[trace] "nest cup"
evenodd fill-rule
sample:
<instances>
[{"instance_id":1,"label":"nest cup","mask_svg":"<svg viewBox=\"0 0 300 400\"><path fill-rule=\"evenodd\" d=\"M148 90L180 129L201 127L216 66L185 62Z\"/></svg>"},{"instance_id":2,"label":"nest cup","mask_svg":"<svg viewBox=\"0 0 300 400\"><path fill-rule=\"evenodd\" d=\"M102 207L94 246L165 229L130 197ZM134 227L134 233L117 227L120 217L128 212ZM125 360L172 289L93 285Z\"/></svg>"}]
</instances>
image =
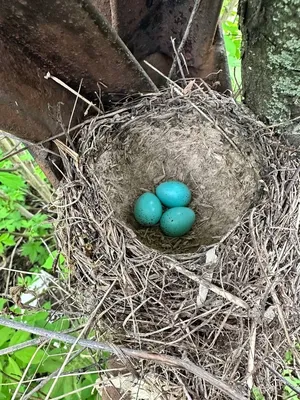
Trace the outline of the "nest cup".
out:
<instances>
[{"instance_id":1,"label":"nest cup","mask_svg":"<svg viewBox=\"0 0 300 400\"><path fill-rule=\"evenodd\" d=\"M155 112L143 110L142 115L138 115L131 123L119 126L117 135L106 136L99 140L100 150L93 166L101 178L102 186L116 217L136 234L138 239L148 247L164 253L188 253L196 251L201 247L215 243L233 227L257 197L258 179L258 168L252 148L245 137L236 135L233 140L228 139L221 129L217 129L192 107L172 111L163 107ZM190 232L182 238L171 238L164 235L158 226L149 228L142 227L135 220L133 214L133 205L137 198L146 191L155 192L155 188L158 184L168 180L179 180L188 185L192 192L192 201L189 206L196 212L196 222Z\"/></svg>"},{"instance_id":2,"label":"nest cup","mask_svg":"<svg viewBox=\"0 0 300 400\"><path fill-rule=\"evenodd\" d=\"M299 178L295 173L300 159L287 157L287 150L258 122L236 105L233 100L199 88L186 96L179 96L169 90L134 101L108 114L90 120L83 126L74 145L80 157L73 159L64 155L66 175L60 190L56 235L62 249L68 257L74 278L72 312L76 308L82 315L89 315L97 307L99 313L95 320L95 330L100 341L110 341L123 346L188 359L226 382L238 382L247 394L248 361L253 349L248 347L256 334L256 351L263 357L267 348L274 349L273 359L280 365L286 349L285 330L267 300L266 290L280 284L281 315L286 315L290 333L299 328L299 316L295 315L294 295L288 295L296 276L298 259L298 230L292 228L298 220ZM143 228L136 223L133 216L134 201L145 191L154 191L157 184L170 179L181 180L190 187L193 196L191 207L196 211L197 221L190 233L182 238L166 238L157 227ZM133 366L145 376L159 376L179 387L168 392L168 384L163 387L166 398L183 399L182 386L195 398L228 399L221 392L187 371L180 370L180 380L172 367L137 361ZM255 372L259 371L257 382L274 396L278 386L262 365L255 364ZM251 329L258 316L262 323L257 329ZM271 319L260 307L261 301L267 311L273 311ZM280 347L277 338L280 333Z\"/></svg>"}]
</instances>

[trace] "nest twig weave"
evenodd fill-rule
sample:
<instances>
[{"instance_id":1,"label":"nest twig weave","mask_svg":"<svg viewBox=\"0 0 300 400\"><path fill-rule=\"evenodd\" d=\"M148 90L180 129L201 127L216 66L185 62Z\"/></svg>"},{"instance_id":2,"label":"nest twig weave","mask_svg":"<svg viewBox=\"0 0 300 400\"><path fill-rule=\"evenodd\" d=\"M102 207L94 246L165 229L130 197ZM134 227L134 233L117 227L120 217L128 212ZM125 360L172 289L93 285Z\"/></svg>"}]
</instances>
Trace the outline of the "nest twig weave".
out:
<instances>
[{"instance_id":1,"label":"nest twig weave","mask_svg":"<svg viewBox=\"0 0 300 400\"><path fill-rule=\"evenodd\" d=\"M60 191L57 228L58 241L69 260L75 279L73 304L85 315L91 312L101 299L102 307L97 323L98 334L108 340L130 347L187 358L200 365L220 379L237 386L246 394L250 385L259 386L267 399L274 399L281 393L283 384L263 363L264 358L275 370L282 371L285 351L291 348L296 363L300 360L295 345L299 337L299 323L299 197L300 193L299 158L297 150L279 141L273 133L230 99L199 88L185 96L179 97L170 90L147 96L107 115L90 120L80 131L76 144L80 161L65 157L66 177ZM174 255L161 253L144 245L130 227L116 217L99 172L93 168L95 158L105 144L105 139L118 134L120 130L151 113L160 117L167 112L166 101L177 96L177 112L183 112L192 101L219 126L232 127L232 135L244 135L252 142L261 161L261 182L260 197L232 230L216 244L192 253ZM185 388L192 398L224 399L223 395L215 388L181 370L180 375L169 367L162 368L149 363L143 365L143 374L157 373Z\"/></svg>"}]
</instances>

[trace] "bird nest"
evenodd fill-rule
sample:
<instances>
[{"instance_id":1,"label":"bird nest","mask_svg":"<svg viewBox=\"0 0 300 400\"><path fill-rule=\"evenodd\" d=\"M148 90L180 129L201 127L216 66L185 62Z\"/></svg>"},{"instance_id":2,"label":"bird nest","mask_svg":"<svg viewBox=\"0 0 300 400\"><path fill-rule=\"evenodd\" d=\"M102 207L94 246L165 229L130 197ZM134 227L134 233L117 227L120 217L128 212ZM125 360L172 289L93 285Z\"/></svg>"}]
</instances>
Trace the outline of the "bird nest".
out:
<instances>
[{"instance_id":1,"label":"bird nest","mask_svg":"<svg viewBox=\"0 0 300 400\"><path fill-rule=\"evenodd\" d=\"M122 362L128 363L127 354L131 355L129 370L133 369L142 381L152 382L162 399L246 399L250 387L259 387L266 399L280 398L285 384L282 379L285 352L290 348L295 360L299 360L296 349L299 320L299 294L297 290L300 250L298 233L300 184L298 151L287 146L231 99L198 85L195 90L179 93L173 88L128 102L111 112L85 122L71 145L61 153L66 173L58 193L57 239L69 263L73 278L73 306L83 315L90 315L96 307L95 328L99 340L114 343L112 348ZM165 238L158 228L144 228L137 225L132 216L133 201L145 191L153 191L156 185L168 178L182 180L190 186L193 196L192 208L196 211L197 222L191 232L183 238Z\"/></svg>"}]
</instances>

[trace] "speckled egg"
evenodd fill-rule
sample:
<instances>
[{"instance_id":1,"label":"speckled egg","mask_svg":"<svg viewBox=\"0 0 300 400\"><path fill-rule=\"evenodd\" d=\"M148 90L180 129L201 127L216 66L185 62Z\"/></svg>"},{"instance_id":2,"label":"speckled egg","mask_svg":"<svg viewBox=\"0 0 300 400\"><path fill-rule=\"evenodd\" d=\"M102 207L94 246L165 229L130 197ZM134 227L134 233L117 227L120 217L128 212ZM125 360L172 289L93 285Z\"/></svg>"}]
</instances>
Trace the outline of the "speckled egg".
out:
<instances>
[{"instance_id":1,"label":"speckled egg","mask_svg":"<svg viewBox=\"0 0 300 400\"><path fill-rule=\"evenodd\" d=\"M150 226L154 225L158 223L162 215L162 205L160 201L157 196L150 192L146 192L138 198L135 204L134 209L134 216L137 222L144 226Z\"/></svg>"},{"instance_id":2,"label":"speckled egg","mask_svg":"<svg viewBox=\"0 0 300 400\"><path fill-rule=\"evenodd\" d=\"M166 211L162 216L160 222L160 226L163 233L168 236L175 237L179 237L184 235L189 232L193 225L195 221L195 214L193 210L187 207L175 207Z\"/></svg>"},{"instance_id":3,"label":"speckled egg","mask_svg":"<svg viewBox=\"0 0 300 400\"><path fill-rule=\"evenodd\" d=\"M164 182L157 186L156 190L156 194L158 198L159 198L163 205L170 208L175 207L183 207L188 205L191 200L191 192L189 188L184 183L177 181L168 181Z\"/></svg>"}]
</instances>

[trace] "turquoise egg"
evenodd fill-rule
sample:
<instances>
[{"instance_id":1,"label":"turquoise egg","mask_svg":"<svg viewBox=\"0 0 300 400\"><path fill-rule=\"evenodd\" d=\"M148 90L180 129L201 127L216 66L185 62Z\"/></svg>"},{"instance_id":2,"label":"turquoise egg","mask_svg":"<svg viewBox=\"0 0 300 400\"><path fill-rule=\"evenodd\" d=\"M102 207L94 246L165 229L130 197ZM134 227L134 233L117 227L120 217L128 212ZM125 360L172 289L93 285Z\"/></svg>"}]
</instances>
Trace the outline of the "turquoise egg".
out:
<instances>
[{"instance_id":1,"label":"turquoise egg","mask_svg":"<svg viewBox=\"0 0 300 400\"><path fill-rule=\"evenodd\" d=\"M160 184L156 189L156 195L165 206L170 208L175 207L183 207L188 205L191 200L191 192L189 188L184 183L177 181L168 181Z\"/></svg>"},{"instance_id":2,"label":"turquoise egg","mask_svg":"<svg viewBox=\"0 0 300 400\"><path fill-rule=\"evenodd\" d=\"M154 225L158 223L162 215L162 205L159 199L153 193L147 192L140 196L137 200L134 207L134 214L136 221L145 226L149 226Z\"/></svg>"},{"instance_id":3,"label":"turquoise egg","mask_svg":"<svg viewBox=\"0 0 300 400\"><path fill-rule=\"evenodd\" d=\"M175 237L179 237L184 235L189 232L193 225L195 221L195 214L193 210L187 207L175 207L166 211L162 216L160 222L160 226L163 233L168 236Z\"/></svg>"}]
</instances>

